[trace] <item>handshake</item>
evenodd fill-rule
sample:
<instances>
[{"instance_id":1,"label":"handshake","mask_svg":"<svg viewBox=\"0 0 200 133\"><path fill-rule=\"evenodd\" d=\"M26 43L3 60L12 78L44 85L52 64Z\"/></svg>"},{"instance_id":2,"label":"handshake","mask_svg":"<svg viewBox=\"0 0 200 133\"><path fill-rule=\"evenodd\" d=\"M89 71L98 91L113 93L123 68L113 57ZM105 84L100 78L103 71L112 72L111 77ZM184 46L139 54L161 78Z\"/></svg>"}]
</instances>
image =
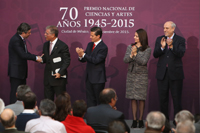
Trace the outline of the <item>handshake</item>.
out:
<instances>
[{"instance_id":1,"label":"handshake","mask_svg":"<svg viewBox=\"0 0 200 133\"><path fill-rule=\"evenodd\" d=\"M42 56L36 56L36 61L40 63L42 63L43 62L42 57L44 54L40 55Z\"/></svg>"}]
</instances>

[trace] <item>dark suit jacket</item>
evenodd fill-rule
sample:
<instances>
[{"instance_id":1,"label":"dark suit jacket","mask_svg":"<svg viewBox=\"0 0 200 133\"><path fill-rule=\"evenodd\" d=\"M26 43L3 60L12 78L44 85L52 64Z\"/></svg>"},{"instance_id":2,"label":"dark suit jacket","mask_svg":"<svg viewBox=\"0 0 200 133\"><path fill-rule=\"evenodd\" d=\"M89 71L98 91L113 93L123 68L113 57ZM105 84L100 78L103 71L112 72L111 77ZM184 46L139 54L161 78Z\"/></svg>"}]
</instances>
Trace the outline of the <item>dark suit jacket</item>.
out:
<instances>
[{"instance_id":1,"label":"dark suit jacket","mask_svg":"<svg viewBox=\"0 0 200 133\"><path fill-rule=\"evenodd\" d=\"M18 129L5 129L5 131L1 132L0 133L26 133L28 132L20 131L16 130Z\"/></svg>"},{"instance_id":2,"label":"dark suit jacket","mask_svg":"<svg viewBox=\"0 0 200 133\"><path fill-rule=\"evenodd\" d=\"M20 131L25 131L26 123L30 120L35 119L40 117L38 114L34 113L20 113L17 117L16 124L15 122L16 128Z\"/></svg>"},{"instance_id":3,"label":"dark suit jacket","mask_svg":"<svg viewBox=\"0 0 200 133\"><path fill-rule=\"evenodd\" d=\"M182 57L184 56L185 50L185 40L184 38L179 36L175 34L173 38L173 49L168 49L168 45L166 43L166 46L164 50L162 52L161 47L161 43L160 45L161 39L165 36L161 36L157 38L153 55L154 55L155 58L159 58L157 66L156 77L159 80L163 80L165 74L166 68L167 63L168 65L168 73L171 80L175 80L184 79L184 74L183 70Z\"/></svg>"},{"instance_id":4,"label":"dark suit jacket","mask_svg":"<svg viewBox=\"0 0 200 133\"><path fill-rule=\"evenodd\" d=\"M44 74L44 84L47 85L48 83L52 86L59 86L63 85L67 83L67 69L70 64L70 55L68 47L65 43L58 39L51 53L51 55L49 55L49 47L50 43L49 41L44 43L43 50L43 52L44 56L42 57L43 61L43 63L46 63ZM55 74L55 70L58 69L60 70L58 72L61 76L66 75L66 78L62 78L55 79L55 76L52 76L52 70L54 75ZM61 58L61 61L55 61L55 59L59 59L57 58Z\"/></svg>"},{"instance_id":5,"label":"dark suit jacket","mask_svg":"<svg viewBox=\"0 0 200 133\"><path fill-rule=\"evenodd\" d=\"M82 62L86 62L87 60L86 75L87 76L86 79L87 79L92 83L104 83L106 82L105 61L108 51L108 49L106 45L102 40L94 49L92 52L93 45L94 43L92 42L88 43L88 45L85 51L86 54L85 54L84 58L80 60Z\"/></svg>"},{"instance_id":6,"label":"dark suit jacket","mask_svg":"<svg viewBox=\"0 0 200 133\"><path fill-rule=\"evenodd\" d=\"M8 48L9 50L9 55L8 72L8 76L15 78L22 79L26 79L27 77L27 60L31 60L36 61L36 55L34 55L28 52L28 49L26 54L25 45L22 39L18 33L16 33L10 40Z\"/></svg>"},{"instance_id":7,"label":"dark suit jacket","mask_svg":"<svg viewBox=\"0 0 200 133\"><path fill-rule=\"evenodd\" d=\"M115 110L108 104L101 104L97 106L90 107L87 109L86 120L88 125L89 125L95 130L107 130L109 123L115 120L118 120L124 123L126 128L126 131L130 132L130 130L128 126L124 120L124 114L122 112Z\"/></svg>"}]
</instances>

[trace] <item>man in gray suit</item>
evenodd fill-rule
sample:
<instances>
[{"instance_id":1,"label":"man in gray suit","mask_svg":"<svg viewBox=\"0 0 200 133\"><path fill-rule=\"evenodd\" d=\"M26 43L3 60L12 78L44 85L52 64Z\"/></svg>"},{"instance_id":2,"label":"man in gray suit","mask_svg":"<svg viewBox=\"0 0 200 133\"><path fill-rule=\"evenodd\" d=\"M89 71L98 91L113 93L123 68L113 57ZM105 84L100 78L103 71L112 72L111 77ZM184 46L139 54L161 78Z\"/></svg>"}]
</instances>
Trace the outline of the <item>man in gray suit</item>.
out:
<instances>
[{"instance_id":1,"label":"man in gray suit","mask_svg":"<svg viewBox=\"0 0 200 133\"><path fill-rule=\"evenodd\" d=\"M29 86L25 85L19 85L17 89L16 96L17 97L17 101L13 104L8 105L4 108L8 108L13 110L15 114L15 115L19 115L22 111L23 113L24 108L22 100L23 96L28 92L32 90L31 89Z\"/></svg>"}]
</instances>

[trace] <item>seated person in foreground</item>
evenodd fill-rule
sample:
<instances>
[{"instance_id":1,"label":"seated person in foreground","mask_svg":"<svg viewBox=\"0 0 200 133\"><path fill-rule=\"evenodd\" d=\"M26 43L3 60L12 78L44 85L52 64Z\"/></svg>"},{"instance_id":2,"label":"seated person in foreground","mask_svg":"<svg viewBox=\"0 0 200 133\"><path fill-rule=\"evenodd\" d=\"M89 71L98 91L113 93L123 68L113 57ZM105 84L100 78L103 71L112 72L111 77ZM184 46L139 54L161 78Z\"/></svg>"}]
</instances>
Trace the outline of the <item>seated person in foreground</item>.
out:
<instances>
[{"instance_id":1,"label":"seated person in foreground","mask_svg":"<svg viewBox=\"0 0 200 133\"><path fill-rule=\"evenodd\" d=\"M126 130L124 123L123 123L120 121L114 121L110 123L108 127L108 133L127 133Z\"/></svg>"},{"instance_id":2,"label":"seated person in foreground","mask_svg":"<svg viewBox=\"0 0 200 133\"><path fill-rule=\"evenodd\" d=\"M145 132L143 133L160 133L164 130L165 126L165 123L166 119L164 114L158 111L153 111L151 112L147 115L145 124L146 128Z\"/></svg>"},{"instance_id":3,"label":"seated person in foreground","mask_svg":"<svg viewBox=\"0 0 200 133\"><path fill-rule=\"evenodd\" d=\"M39 115L35 113L34 109L37 103L36 99L36 95L32 92L30 91L25 94L23 99L24 111L17 116L16 125L17 129L20 131L25 131L25 127L27 122L32 119L33 119L41 117Z\"/></svg>"},{"instance_id":4,"label":"seated person in foreground","mask_svg":"<svg viewBox=\"0 0 200 133\"><path fill-rule=\"evenodd\" d=\"M56 106L54 102L48 99L45 99L40 102L39 111L41 114L40 118L34 119L31 120L27 122L25 129L26 132L30 132L33 133L37 132L39 133L43 132L50 133L66 133L66 130L63 124L58 121L52 119L53 116L56 110Z\"/></svg>"},{"instance_id":5,"label":"seated person in foreground","mask_svg":"<svg viewBox=\"0 0 200 133\"><path fill-rule=\"evenodd\" d=\"M73 105L73 116L71 115L67 115L66 119L63 121L61 122L64 124L67 131L67 133L95 133L95 132L92 127L87 125L84 121L83 118L86 112L87 108L87 106L84 100L76 100Z\"/></svg>"},{"instance_id":6,"label":"seated person in foreground","mask_svg":"<svg viewBox=\"0 0 200 133\"><path fill-rule=\"evenodd\" d=\"M93 107L89 107L87 110L86 118L87 124L91 126L94 130L108 130L108 127L109 123L115 120L118 120L122 122L125 126L128 133L130 132L130 129L124 120L124 114L121 112L114 109L112 108L116 108L115 105L117 101L117 95L114 89L109 88L102 90L102 92L100 94L100 103L102 104Z\"/></svg>"}]
</instances>

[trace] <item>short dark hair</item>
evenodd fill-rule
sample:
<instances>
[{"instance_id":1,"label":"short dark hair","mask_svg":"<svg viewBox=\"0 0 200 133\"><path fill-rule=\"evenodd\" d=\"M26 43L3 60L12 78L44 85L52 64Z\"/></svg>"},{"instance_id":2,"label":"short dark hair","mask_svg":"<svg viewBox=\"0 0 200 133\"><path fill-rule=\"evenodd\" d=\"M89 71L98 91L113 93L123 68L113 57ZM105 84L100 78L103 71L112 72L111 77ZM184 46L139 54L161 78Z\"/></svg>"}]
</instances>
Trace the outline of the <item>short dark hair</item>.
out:
<instances>
[{"instance_id":1,"label":"short dark hair","mask_svg":"<svg viewBox=\"0 0 200 133\"><path fill-rule=\"evenodd\" d=\"M24 108L27 109L33 109L35 107L36 103L36 95L32 92L30 91L26 93L23 98Z\"/></svg>"},{"instance_id":2,"label":"short dark hair","mask_svg":"<svg viewBox=\"0 0 200 133\"><path fill-rule=\"evenodd\" d=\"M115 90L111 88L107 88L108 90L109 91L105 93L104 91L105 89L101 91L99 98L100 98L100 102L103 104L107 104L111 103L111 99L114 99L116 95L116 94Z\"/></svg>"},{"instance_id":3,"label":"short dark hair","mask_svg":"<svg viewBox=\"0 0 200 133\"><path fill-rule=\"evenodd\" d=\"M22 101L25 94L26 93L32 90L31 89L28 85L19 85L17 89L17 93L16 91L17 95L17 100L18 100Z\"/></svg>"},{"instance_id":4,"label":"short dark hair","mask_svg":"<svg viewBox=\"0 0 200 133\"><path fill-rule=\"evenodd\" d=\"M108 133L125 133L126 131L126 129L124 123L123 123L120 121L114 120L116 121L111 121L113 122L109 123L108 129Z\"/></svg>"},{"instance_id":5,"label":"short dark hair","mask_svg":"<svg viewBox=\"0 0 200 133\"><path fill-rule=\"evenodd\" d=\"M16 119L15 121L15 115L13 111L12 112L12 117L10 119L6 120L5 120L0 117L1 122L4 127L8 128L14 126L12 125L16 125L15 124Z\"/></svg>"},{"instance_id":6,"label":"short dark hair","mask_svg":"<svg viewBox=\"0 0 200 133\"><path fill-rule=\"evenodd\" d=\"M70 95L66 92L64 92L58 96L55 101L56 107L56 111L54 117L54 119L60 121L64 121L68 114L70 114L71 110L71 104Z\"/></svg>"},{"instance_id":7,"label":"short dark hair","mask_svg":"<svg viewBox=\"0 0 200 133\"><path fill-rule=\"evenodd\" d=\"M87 106L84 100L76 100L73 104L73 115L79 117L83 117L83 116L87 110Z\"/></svg>"},{"instance_id":8,"label":"short dark hair","mask_svg":"<svg viewBox=\"0 0 200 133\"><path fill-rule=\"evenodd\" d=\"M23 33L21 32L27 33L31 28L31 26L29 24L25 23L21 23L17 29L17 33L21 35Z\"/></svg>"},{"instance_id":9,"label":"short dark hair","mask_svg":"<svg viewBox=\"0 0 200 133\"><path fill-rule=\"evenodd\" d=\"M58 37L58 28L57 27L53 25L50 25L45 28L48 29L49 29L51 34L55 34L55 37Z\"/></svg>"},{"instance_id":10,"label":"short dark hair","mask_svg":"<svg viewBox=\"0 0 200 133\"><path fill-rule=\"evenodd\" d=\"M102 36L102 29L99 27L93 27L89 30L92 32L95 32L96 37L98 35L100 35L100 39Z\"/></svg>"},{"instance_id":11,"label":"short dark hair","mask_svg":"<svg viewBox=\"0 0 200 133\"><path fill-rule=\"evenodd\" d=\"M54 102L48 99L43 99L40 103L39 109L40 109L42 115L44 116L48 116L53 117L54 114L56 110L56 106Z\"/></svg>"}]
</instances>

